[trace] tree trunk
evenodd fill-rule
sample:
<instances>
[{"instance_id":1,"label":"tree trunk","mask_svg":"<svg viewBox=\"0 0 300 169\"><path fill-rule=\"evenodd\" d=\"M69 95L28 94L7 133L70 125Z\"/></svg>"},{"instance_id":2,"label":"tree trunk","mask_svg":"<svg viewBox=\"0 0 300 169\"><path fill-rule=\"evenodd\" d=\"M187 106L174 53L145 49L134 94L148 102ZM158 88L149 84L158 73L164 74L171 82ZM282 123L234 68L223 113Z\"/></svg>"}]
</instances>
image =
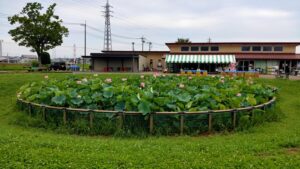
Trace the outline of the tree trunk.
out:
<instances>
[{"instance_id":1,"label":"tree trunk","mask_svg":"<svg viewBox=\"0 0 300 169\"><path fill-rule=\"evenodd\" d=\"M39 67L42 67L41 60L41 53L37 52L38 57Z\"/></svg>"}]
</instances>

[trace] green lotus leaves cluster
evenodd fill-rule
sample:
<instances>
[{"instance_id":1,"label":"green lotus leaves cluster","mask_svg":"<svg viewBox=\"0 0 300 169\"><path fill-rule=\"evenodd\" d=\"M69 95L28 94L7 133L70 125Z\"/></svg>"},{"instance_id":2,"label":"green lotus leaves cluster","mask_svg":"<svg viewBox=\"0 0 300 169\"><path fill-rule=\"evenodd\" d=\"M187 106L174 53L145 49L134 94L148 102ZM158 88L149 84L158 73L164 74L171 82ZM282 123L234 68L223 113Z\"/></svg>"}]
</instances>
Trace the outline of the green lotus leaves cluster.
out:
<instances>
[{"instance_id":1,"label":"green lotus leaves cluster","mask_svg":"<svg viewBox=\"0 0 300 169\"><path fill-rule=\"evenodd\" d=\"M184 111L189 112L209 110L220 110L252 106L264 103L274 98L275 92L273 87L258 83L250 79L223 77L219 76L209 77L166 76L148 75L150 76L137 76L126 78L110 78L104 79L97 76L81 79L72 76L62 80L51 79L47 77L44 81L30 83L21 87L18 96L21 99L36 103L54 106L91 109L125 111L136 111L141 112L145 115L151 112L174 111L179 112Z\"/></svg>"}]
</instances>

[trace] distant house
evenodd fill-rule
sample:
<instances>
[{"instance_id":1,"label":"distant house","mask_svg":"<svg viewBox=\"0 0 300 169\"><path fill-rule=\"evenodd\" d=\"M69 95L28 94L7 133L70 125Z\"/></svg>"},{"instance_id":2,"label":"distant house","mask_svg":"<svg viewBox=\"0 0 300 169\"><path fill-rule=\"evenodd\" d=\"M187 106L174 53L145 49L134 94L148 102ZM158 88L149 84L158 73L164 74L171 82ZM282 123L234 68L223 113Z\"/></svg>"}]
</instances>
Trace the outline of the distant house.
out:
<instances>
[{"instance_id":1,"label":"distant house","mask_svg":"<svg viewBox=\"0 0 300 169\"><path fill-rule=\"evenodd\" d=\"M39 58L35 55L21 55L20 59L20 63L29 63L33 61L37 61L38 59Z\"/></svg>"},{"instance_id":2,"label":"distant house","mask_svg":"<svg viewBox=\"0 0 300 169\"><path fill-rule=\"evenodd\" d=\"M275 70L280 70L284 71L289 70L294 71L300 68L300 54L296 54L296 47L300 46L300 42L209 42L191 43L166 43L166 46L171 50L167 51L102 51L102 53L91 53L90 56L83 56L83 58L91 58L91 70L101 72L113 71L117 72L122 71L130 71L134 72L143 71L160 71L166 69L170 72L178 73L181 70L205 70L211 73L215 73L219 71L228 70L249 71L258 70L264 73L271 73Z\"/></svg>"},{"instance_id":3,"label":"distant house","mask_svg":"<svg viewBox=\"0 0 300 169\"><path fill-rule=\"evenodd\" d=\"M5 57L0 57L0 63L8 63L8 59Z\"/></svg>"},{"instance_id":4,"label":"distant house","mask_svg":"<svg viewBox=\"0 0 300 169\"><path fill-rule=\"evenodd\" d=\"M91 70L99 72L132 72L151 71L162 70L162 69L164 62L164 55L170 52L166 51L102 51L102 53L91 53L90 56L83 56L83 58L88 59L90 59L91 66ZM86 60L85 63L89 63Z\"/></svg>"},{"instance_id":5,"label":"distant house","mask_svg":"<svg viewBox=\"0 0 300 169\"><path fill-rule=\"evenodd\" d=\"M80 58L74 58L76 59L72 58L68 58L64 57L66 58L55 58L51 59L51 63L52 61L53 63L56 62L65 62L67 64L78 64L83 62L80 62ZM87 60L86 62L88 62Z\"/></svg>"},{"instance_id":6,"label":"distant house","mask_svg":"<svg viewBox=\"0 0 300 169\"><path fill-rule=\"evenodd\" d=\"M20 62L20 57L16 56L7 56L6 58L8 59L8 63L15 63L13 64L18 63Z\"/></svg>"}]
</instances>

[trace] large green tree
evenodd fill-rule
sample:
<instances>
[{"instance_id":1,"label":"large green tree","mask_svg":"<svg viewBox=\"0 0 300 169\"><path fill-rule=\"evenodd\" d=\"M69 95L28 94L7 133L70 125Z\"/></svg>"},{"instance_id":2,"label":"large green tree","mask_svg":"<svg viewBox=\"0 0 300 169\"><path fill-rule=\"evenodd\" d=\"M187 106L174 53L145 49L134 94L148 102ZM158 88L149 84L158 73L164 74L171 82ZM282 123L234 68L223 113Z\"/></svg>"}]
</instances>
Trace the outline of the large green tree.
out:
<instances>
[{"instance_id":1,"label":"large green tree","mask_svg":"<svg viewBox=\"0 0 300 169\"><path fill-rule=\"evenodd\" d=\"M62 44L63 42L63 37L67 37L69 32L67 28L62 25L62 21L58 16L54 14L54 9L56 5L55 3L49 6L46 11L42 14L43 6L39 3L36 2L32 3L27 3L27 4L20 13L7 18L12 25L17 24L16 28L9 31L9 33L12 37L13 40L17 42L20 46L24 46L32 48L31 51L36 52L38 56L39 62L41 64L41 58L43 55L43 53Z\"/></svg>"}]
</instances>

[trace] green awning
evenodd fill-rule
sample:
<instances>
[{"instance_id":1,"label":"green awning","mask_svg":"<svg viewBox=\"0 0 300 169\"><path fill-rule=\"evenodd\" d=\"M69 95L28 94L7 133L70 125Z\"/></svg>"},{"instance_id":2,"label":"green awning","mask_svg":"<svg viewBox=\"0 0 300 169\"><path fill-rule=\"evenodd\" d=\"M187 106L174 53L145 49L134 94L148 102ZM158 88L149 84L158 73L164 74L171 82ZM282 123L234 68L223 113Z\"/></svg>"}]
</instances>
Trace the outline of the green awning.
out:
<instances>
[{"instance_id":1,"label":"green awning","mask_svg":"<svg viewBox=\"0 0 300 169\"><path fill-rule=\"evenodd\" d=\"M200 55L192 54L194 55L180 54L167 54L166 57L166 63L216 63L222 63L226 64L230 63L234 63L236 62L235 55Z\"/></svg>"}]
</instances>

